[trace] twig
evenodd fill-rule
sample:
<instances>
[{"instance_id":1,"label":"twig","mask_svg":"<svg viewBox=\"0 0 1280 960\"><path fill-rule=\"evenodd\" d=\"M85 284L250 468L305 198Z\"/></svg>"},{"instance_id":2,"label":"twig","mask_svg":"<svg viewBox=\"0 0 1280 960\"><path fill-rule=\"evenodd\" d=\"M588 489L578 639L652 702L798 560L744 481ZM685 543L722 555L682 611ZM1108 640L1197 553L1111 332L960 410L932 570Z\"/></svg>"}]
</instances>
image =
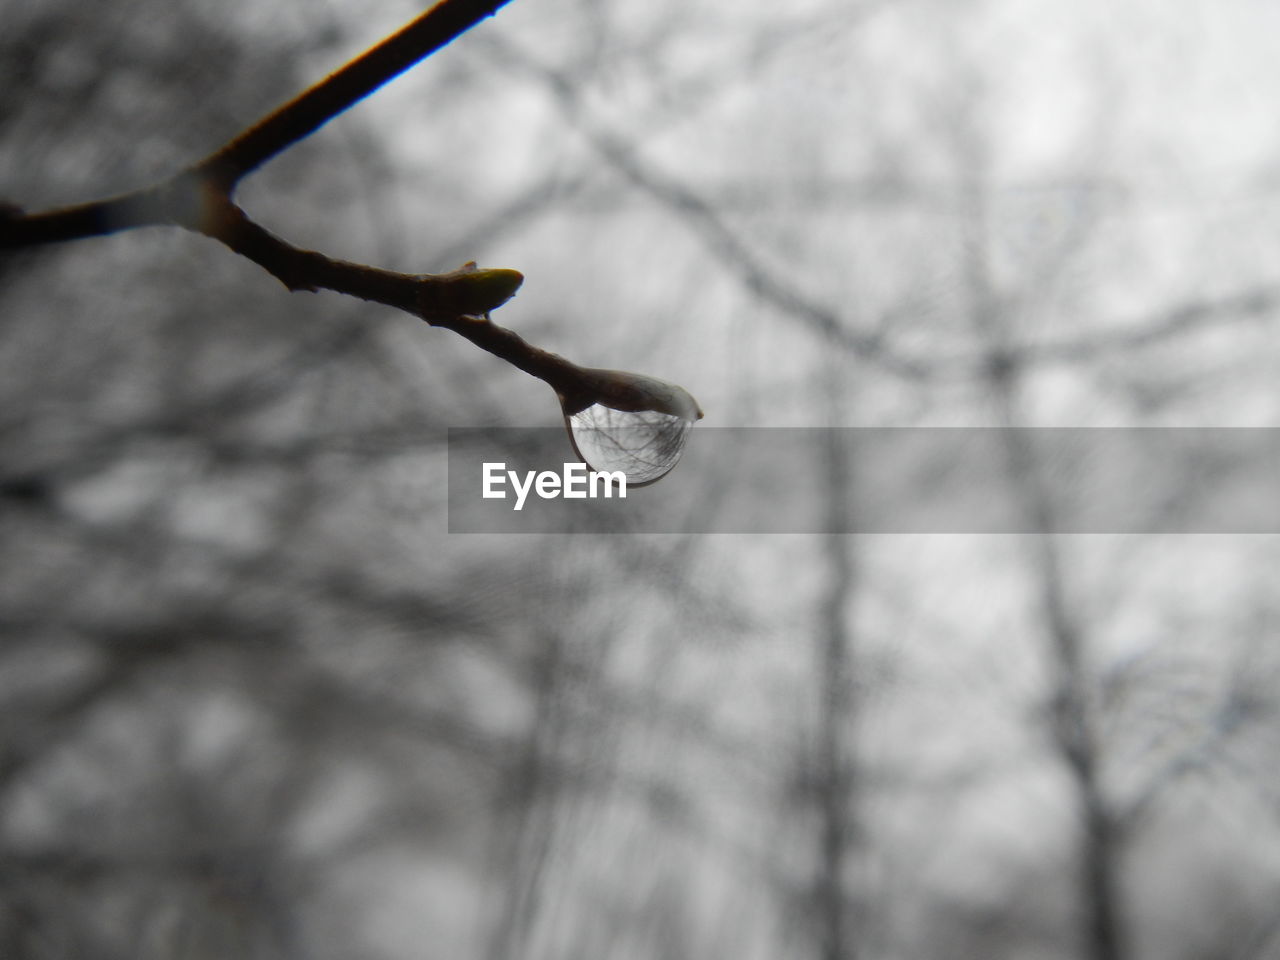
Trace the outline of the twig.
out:
<instances>
[{"instance_id":1,"label":"twig","mask_svg":"<svg viewBox=\"0 0 1280 960\"><path fill-rule=\"evenodd\" d=\"M0 249L32 246L107 234L140 226L176 224L199 230L201 195L216 194L229 201L240 179L314 131L387 82L453 40L511 0L443 0L414 21L250 127L204 159L166 183L105 200L29 215L9 206L0 211Z\"/></svg>"},{"instance_id":2,"label":"twig","mask_svg":"<svg viewBox=\"0 0 1280 960\"><path fill-rule=\"evenodd\" d=\"M554 387L568 416L597 401L620 410L656 410L695 419L702 413L684 389L633 374L579 367L563 358L531 346L519 336L492 323L487 315L514 295L524 278L517 270L477 268L473 262L447 275L405 274L336 259L293 246L254 222L232 199L238 181L381 86L494 13L510 0L443 0L425 14L256 123L204 159L162 183L112 198L30 215L8 204L0 205L0 249L23 248L109 234L142 226L175 225L214 238L275 276L291 291L330 290L391 306L448 329Z\"/></svg>"},{"instance_id":3,"label":"twig","mask_svg":"<svg viewBox=\"0 0 1280 960\"><path fill-rule=\"evenodd\" d=\"M524 278L515 270L477 270L472 266L444 275L409 275L333 259L316 252L296 248L259 226L231 201L239 180L392 78L452 40L510 0L444 0L416 20L246 130L205 159L160 184L104 200L28 215L9 206L0 212L0 249L33 246L103 235L142 226L177 225L213 238L270 272L291 291L326 289L392 306L433 322L452 316L481 315L497 308L514 294Z\"/></svg>"},{"instance_id":4,"label":"twig","mask_svg":"<svg viewBox=\"0 0 1280 960\"><path fill-rule=\"evenodd\" d=\"M444 0L418 18L254 125L196 166L197 172L229 187L261 165L305 137L395 77L444 46L507 4L511 0Z\"/></svg>"}]
</instances>

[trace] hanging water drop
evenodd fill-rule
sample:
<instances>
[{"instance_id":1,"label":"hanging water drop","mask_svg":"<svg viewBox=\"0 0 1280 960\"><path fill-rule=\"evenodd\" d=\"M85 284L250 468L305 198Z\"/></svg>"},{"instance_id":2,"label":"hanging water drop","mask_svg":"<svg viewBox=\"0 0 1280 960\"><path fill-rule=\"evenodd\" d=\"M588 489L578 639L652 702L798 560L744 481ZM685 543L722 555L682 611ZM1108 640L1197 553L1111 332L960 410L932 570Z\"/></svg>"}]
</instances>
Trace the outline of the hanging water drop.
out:
<instances>
[{"instance_id":1,"label":"hanging water drop","mask_svg":"<svg viewBox=\"0 0 1280 960\"><path fill-rule=\"evenodd\" d=\"M591 396L561 397L567 429L575 452L593 470L600 472L622 471L626 476L628 487L638 487L656 482L672 470L679 461L692 426L703 415L693 397L681 387L653 378L620 371L590 370Z\"/></svg>"},{"instance_id":2,"label":"hanging water drop","mask_svg":"<svg viewBox=\"0 0 1280 960\"><path fill-rule=\"evenodd\" d=\"M598 403L566 418L572 443L577 454L592 469L599 472L621 471L626 475L628 488L652 483L666 475L677 464L693 423L681 417L653 411L637 413L613 410Z\"/></svg>"}]
</instances>

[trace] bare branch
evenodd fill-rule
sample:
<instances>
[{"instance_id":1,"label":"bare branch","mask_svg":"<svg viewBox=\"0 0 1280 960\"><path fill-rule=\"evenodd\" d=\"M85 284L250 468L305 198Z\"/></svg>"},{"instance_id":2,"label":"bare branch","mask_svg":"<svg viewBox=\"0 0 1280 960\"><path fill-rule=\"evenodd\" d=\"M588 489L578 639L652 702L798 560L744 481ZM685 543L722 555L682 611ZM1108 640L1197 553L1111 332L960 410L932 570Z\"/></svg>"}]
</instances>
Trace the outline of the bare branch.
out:
<instances>
[{"instance_id":1,"label":"bare branch","mask_svg":"<svg viewBox=\"0 0 1280 960\"><path fill-rule=\"evenodd\" d=\"M314 131L373 91L452 41L506 4L511 0L443 0L409 24L254 125L196 166L195 172L229 188L253 170Z\"/></svg>"},{"instance_id":2,"label":"bare branch","mask_svg":"<svg viewBox=\"0 0 1280 960\"><path fill-rule=\"evenodd\" d=\"M250 219L231 199L240 179L506 4L510 0L443 0L427 13L255 124L203 160L163 183L105 200L29 215L9 204L0 204L0 249L27 247L103 235L142 226L175 225L213 238L270 272L291 291L327 289L400 309L437 326L448 328L520 369L547 382L556 391L567 416L598 402L617 410L666 412L692 419L703 416L696 403L682 388L624 372L581 368L558 356L534 347L515 334L492 324L487 315L511 298L524 280L518 270L477 268L474 263L444 275L404 274L334 259L317 252L294 247Z\"/></svg>"},{"instance_id":3,"label":"bare branch","mask_svg":"<svg viewBox=\"0 0 1280 960\"><path fill-rule=\"evenodd\" d=\"M198 182L229 200L239 180L320 127L387 82L464 33L511 0L444 0L408 25L253 125L169 183L108 199L30 215L7 204L0 211L0 249L32 246L107 234L141 226L177 223L188 226L191 218L174 209L175 200L190 197L174 196L173 186Z\"/></svg>"},{"instance_id":4,"label":"bare branch","mask_svg":"<svg viewBox=\"0 0 1280 960\"><path fill-rule=\"evenodd\" d=\"M1047 361L1078 362L1091 360L1123 350L1137 350L1158 345L1185 333L1192 333L1225 323L1267 316L1275 312L1280 302L1280 287L1267 285L1217 298L1193 301L1173 309L1163 315L1138 323L1130 323L1115 331L1100 331L1089 336L1058 340L1027 348L1022 351L1030 361Z\"/></svg>"}]
</instances>

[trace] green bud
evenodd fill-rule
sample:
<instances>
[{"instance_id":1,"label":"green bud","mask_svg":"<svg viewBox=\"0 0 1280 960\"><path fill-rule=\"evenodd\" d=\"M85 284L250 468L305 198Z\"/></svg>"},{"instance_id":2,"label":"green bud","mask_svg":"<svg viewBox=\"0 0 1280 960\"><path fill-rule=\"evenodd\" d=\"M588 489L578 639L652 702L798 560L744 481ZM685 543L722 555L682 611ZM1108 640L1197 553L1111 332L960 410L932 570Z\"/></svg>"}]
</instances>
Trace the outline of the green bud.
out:
<instances>
[{"instance_id":1,"label":"green bud","mask_svg":"<svg viewBox=\"0 0 1280 960\"><path fill-rule=\"evenodd\" d=\"M426 319L462 316L481 316L500 306L512 297L523 283L524 276L516 270L501 268L477 268L473 262L454 272L440 275L422 275L419 279L419 313Z\"/></svg>"}]
</instances>

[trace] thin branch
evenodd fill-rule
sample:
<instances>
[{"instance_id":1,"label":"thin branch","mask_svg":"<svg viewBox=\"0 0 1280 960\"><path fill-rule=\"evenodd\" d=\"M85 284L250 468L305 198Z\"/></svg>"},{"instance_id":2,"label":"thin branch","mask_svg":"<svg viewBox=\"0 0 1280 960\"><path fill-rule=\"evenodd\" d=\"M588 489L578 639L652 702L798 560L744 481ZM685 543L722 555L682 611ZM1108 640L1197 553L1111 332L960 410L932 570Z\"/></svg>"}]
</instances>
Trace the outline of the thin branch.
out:
<instances>
[{"instance_id":1,"label":"thin branch","mask_svg":"<svg viewBox=\"0 0 1280 960\"><path fill-rule=\"evenodd\" d=\"M444 0L412 22L260 121L196 166L196 172L230 188L250 172L316 130L360 100L490 16L511 0Z\"/></svg>"},{"instance_id":2,"label":"thin branch","mask_svg":"<svg viewBox=\"0 0 1280 960\"><path fill-rule=\"evenodd\" d=\"M191 187L197 184L229 200L239 180L320 127L387 82L461 35L511 0L443 0L414 21L250 127L200 162L165 184L103 200L31 215L9 206L0 209L0 249L32 246L103 235L141 226L173 224L191 226L190 210L184 215L180 204L195 200Z\"/></svg>"},{"instance_id":3,"label":"thin branch","mask_svg":"<svg viewBox=\"0 0 1280 960\"><path fill-rule=\"evenodd\" d=\"M160 215L160 211L146 199L151 191L139 192L34 214L26 214L18 208L7 205L0 213L0 250L31 247L109 234L142 226L158 225L166 222Z\"/></svg>"},{"instance_id":4,"label":"thin branch","mask_svg":"<svg viewBox=\"0 0 1280 960\"><path fill-rule=\"evenodd\" d=\"M194 222L183 225L211 237L254 262L281 281L290 291L327 289L401 309L431 322L450 316L483 314L501 305L514 294L524 280L522 274L510 269L476 269L473 263L446 275L405 274L331 258L314 251L294 247L248 218L240 208L218 193L206 193L203 205ZM205 187L208 181L199 181L198 186Z\"/></svg>"},{"instance_id":5,"label":"thin branch","mask_svg":"<svg viewBox=\"0 0 1280 960\"><path fill-rule=\"evenodd\" d=\"M1084 362L1121 351L1138 350L1159 345L1182 334L1213 328L1219 324L1270 316L1280 308L1280 286L1265 285L1255 289L1242 291L1218 298L1198 300L1172 309L1163 315L1140 323L1129 323L1113 331L1103 330L1086 337L1063 339L1021 348L1019 352L1032 362Z\"/></svg>"},{"instance_id":6,"label":"thin branch","mask_svg":"<svg viewBox=\"0 0 1280 960\"><path fill-rule=\"evenodd\" d=\"M447 275L405 274L336 259L291 245L251 220L231 199L239 180L506 4L510 0L443 0L428 12L249 128L202 161L159 184L113 198L30 215L8 204L0 204L0 249L28 247L108 234L141 226L174 225L214 238L278 278L290 291L327 289L400 309L437 326L448 328L520 369L547 382L557 392L567 415L596 402L624 411L658 411L700 419L696 402L682 388L633 374L579 367L563 358L534 347L515 334L492 323L487 315L514 295L524 278L517 270L476 268L473 262Z\"/></svg>"}]
</instances>

